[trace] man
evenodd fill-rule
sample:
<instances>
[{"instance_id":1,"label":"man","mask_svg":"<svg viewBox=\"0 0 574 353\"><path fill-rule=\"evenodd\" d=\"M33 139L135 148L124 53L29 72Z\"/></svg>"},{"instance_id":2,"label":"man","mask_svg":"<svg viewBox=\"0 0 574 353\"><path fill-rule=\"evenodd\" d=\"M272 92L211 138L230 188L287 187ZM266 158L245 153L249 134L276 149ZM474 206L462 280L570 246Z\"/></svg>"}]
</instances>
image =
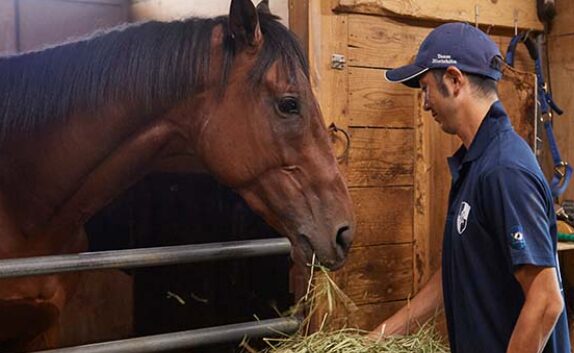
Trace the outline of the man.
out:
<instances>
[{"instance_id":1,"label":"man","mask_svg":"<svg viewBox=\"0 0 574 353\"><path fill-rule=\"evenodd\" d=\"M533 352L570 353L568 333L556 253L556 222L550 190L531 150L524 140L516 134L502 105L498 100L496 81L500 79L501 54L496 44L481 31L467 24L451 23L440 26L432 31L421 45L414 64L387 71L386 79L421 88L424 95L424 109L429 111L445 133L458 135L463 145L448 161L452 176L452 181L443 244L442 267L412 301L370 333L371 337L405 334L408 328L426 320L444 305L452 353L526 353Z\"/></svg>"}]
</instances>

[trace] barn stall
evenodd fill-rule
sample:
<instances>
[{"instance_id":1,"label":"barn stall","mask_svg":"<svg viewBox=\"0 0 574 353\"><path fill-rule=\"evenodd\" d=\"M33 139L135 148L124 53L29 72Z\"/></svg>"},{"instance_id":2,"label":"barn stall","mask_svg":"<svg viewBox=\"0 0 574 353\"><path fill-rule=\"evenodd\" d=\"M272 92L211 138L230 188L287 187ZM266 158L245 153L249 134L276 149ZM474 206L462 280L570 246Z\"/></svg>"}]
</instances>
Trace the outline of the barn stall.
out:
<instances>
[{"instance_id":1,"label":"barn stall","mask_svg":"<svg viewBox=\"0 0 574 353\"><path fill-rule=\"evenodd\" d=\"M271 11L280 14L301 39L309 55L314 85L327 125L333 124L350 135L350 149L343 132L333 132L333 139L354 200L358 224L357 236L347 265L332 276L360 310L339 313L339 324L371 329L400 307L419 290L439 264L444 214L446 210L449 175L445 160L459 145L457 140L443 134L422 108L419 92L384 82L384 70L406 63L415 55L418 45L431 29L446 21L463 21L476 24L494 38L504 52L516 30L544 31L533 0L493 1L417 1L405 3L370 0L297 1L283 2L271 0ZM276 300L282 310L304 293L307 275L292 270L290 276L287 261L284 257L278 264L230 265L227 269L210 266L194 270L193 279L185 277L188 269L168 274L159 269L130 276L120 272L88 273L77 301L64 316L63 342L68 345L183 329L189 317L209 317L221 323L237 318L223 318L225 310L200 312L203 303L232 290L205 283L205 278L226 277L233 282L251 282L250 269L277 266L268 276L246 287L273 287L276 291L265 295L248 293L253 298L242 317L269 309L252 307ZM94 250L179 244L187 241L186 233L230 235L235 239L245 232L260 235L271 231L245 209L239 200L212 180L175 175L157 175L144 180L95 218L90 225ZM160 19L165 20L193 14L211 14L204 3L171 1L45 1L21 0L0 2L1 50L9 52L30 50L41 45L131 20ZM574 30L569 22L574 8L567 0L556 0L557 13L546 41L553 96L566 113L555 119L555 131L564 161L572 160L573 103L569 96L573 72L569 56L574 44ZM524 124L524 136L535 145L532 136L535 127L534 66L524 47L518 47L516 68L524 73L509 72L502 95L516 126ZM544 142L539 143L540 160L549 178L553 167L544 136L536 125ZM568 245L564 244L560 253L566 280L572 283L569 267ZM174 209L188 215L195 212L193 219L206 221L192 226L172 214ZM173 283L201 283L200 288L173 288ZM216 12L224 13L227 6L209 2ZM561 199L574 199L571 186ZM206 208L188 204L183 200L196 200ZM208 321L194 323L197 327L214 324ZM167 280L168 284L160 286L158 278ZM232 294L221 302L236 300ZM95 311L108 313L104 315L89 315ZM517 81L523 85L522 91L516 89ZM177 293L188 293L186 299Z\"/></svg>"}]
</instances>

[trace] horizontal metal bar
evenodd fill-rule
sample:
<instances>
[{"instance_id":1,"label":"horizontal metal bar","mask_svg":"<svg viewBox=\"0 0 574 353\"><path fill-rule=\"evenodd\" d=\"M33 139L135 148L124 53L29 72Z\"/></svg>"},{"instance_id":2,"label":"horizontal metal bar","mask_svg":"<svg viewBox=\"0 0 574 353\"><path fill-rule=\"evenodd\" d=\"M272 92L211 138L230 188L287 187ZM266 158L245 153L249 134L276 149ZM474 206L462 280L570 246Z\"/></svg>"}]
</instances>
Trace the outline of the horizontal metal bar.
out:
<instances>
[{"instance_id":1,"label":"horizontal metal bar","mask_svg":"<svg viewBox=\"0 0 574 353\"><path fill-rule=\"evenodd\" d=\"M245 337L253 338L293 333L298 329L300 322L293 318L282 318L246 323L229 325L165 334L135 338L123 340L106 342L81 346L50 350L43 351L35 353L135 353L164 352L172 350L189 348L219 343L225 343L238 341Z\"/></svg>"},{"instance_id":2,"label":"horizontal metal bar","mask_svg":"<svg viewBox=\"0 0 574 353\"><path fill-rule=\"evenodd\" d=\"M123 269L153 266L159 266L217 260L231 259L272 255L288 254L291 246L287 238L273 238L269 239L204 244L123 250L114 251L90 252L76 254L48 256L0 260L0 278L41 275L65 272L119 268Z\"/></svg>"}]
</instances>

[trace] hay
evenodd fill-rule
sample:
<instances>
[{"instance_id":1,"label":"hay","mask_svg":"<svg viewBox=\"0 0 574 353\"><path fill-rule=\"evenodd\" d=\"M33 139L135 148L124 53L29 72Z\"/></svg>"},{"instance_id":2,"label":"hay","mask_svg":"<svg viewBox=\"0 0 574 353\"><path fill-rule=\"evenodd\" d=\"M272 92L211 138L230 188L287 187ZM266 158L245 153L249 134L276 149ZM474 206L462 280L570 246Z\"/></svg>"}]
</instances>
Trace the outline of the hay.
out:
<instances>
[{"instance_id":1,"label":"hay","mask_svg":"<svg viewBox=\"0 0 574 353\"><path fill-rule=\"evenodd\" d=\"M433 326L429 324L422 327L415 335L388 337L375 341L366 337L367 332L354 329L344 329L331 332L327 332L319 331L308 336L304 336L299 334L284 338L266 339L265 340L269 347L261 352L270 353L448 353L449 349L442 343L434 330Z\"/></svg>"},{"instance_id":2,"label":"hay","mask_svg":"<svg viewBox=\"0 0 574 353\"><path fill-rule=\"evenodd\" d=\"M278 338L263 338L268 347L259 352L250 346L245 341L240 344L246 352L251 353L449 353L449 349L442 341L435 329L435 319L420 326L417 333L405 336L383 337L376 341L366 336L369 332L358 329L348 328L334 330L328 329L328 322L337 305L341 304L349 311L359 310L356 306L333 281L325 268L315 265L313 260L312 268L320 269L320 275L314 280L314 270L311 274L307 293L297 305L287 314L292 315L303 312L307 313L298 333L291 336L283 335ZM317 312L320 303L327 308L318 332L309 334L309 326L313 315Z\"/></svg>"}]
</instances>

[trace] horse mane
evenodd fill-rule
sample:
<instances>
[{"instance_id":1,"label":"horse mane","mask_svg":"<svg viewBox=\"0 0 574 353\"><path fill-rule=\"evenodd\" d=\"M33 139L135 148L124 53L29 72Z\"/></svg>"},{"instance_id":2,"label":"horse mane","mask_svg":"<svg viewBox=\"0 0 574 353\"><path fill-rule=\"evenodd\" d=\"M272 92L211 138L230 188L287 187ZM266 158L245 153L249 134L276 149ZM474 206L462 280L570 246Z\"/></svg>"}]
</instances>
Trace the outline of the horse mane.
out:
<instances>
[{"instance_id":1,"label":"horse mane","mask_svg":"<svg viewBox=\"0 0 574 353\"><path fill-rule=\"evenodd\" d=\"M220 88L225 88L235 54L227 16L212 18L190 18L182 21L166 22L154 21L120 26L77 41L19 55L0 57L0 142L13 133L34 131L52 122L64 120L75 112L96 111L107 104L118 102L129 102L140 107L142 115L151 117L199 91L206 82L210 66L211 33L216 26L221 25L225 36ZM279 22L275 16L259 13L260 24L264 37L264 46L249 77L253 84L260 83L265 73L276 60L281 60L288 77L294 77L294 71L301 67L308 78L309 74L307 61L295 36Z\"/></svg>"}]
</instances>

